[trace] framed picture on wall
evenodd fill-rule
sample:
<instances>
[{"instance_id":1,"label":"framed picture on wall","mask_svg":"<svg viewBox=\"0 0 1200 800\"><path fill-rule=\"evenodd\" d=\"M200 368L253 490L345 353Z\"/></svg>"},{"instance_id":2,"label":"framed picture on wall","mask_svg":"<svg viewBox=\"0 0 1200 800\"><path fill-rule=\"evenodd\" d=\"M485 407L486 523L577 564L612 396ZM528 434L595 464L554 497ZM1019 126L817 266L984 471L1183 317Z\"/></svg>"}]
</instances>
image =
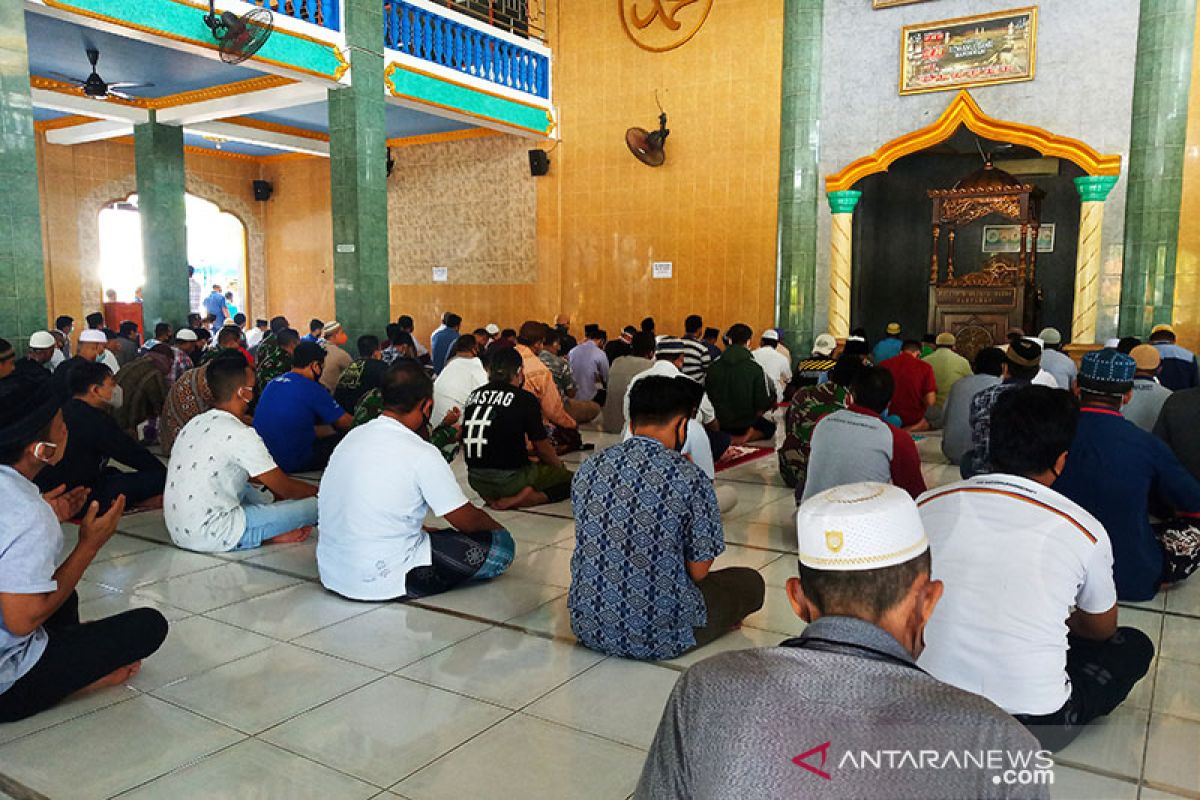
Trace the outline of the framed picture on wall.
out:
<instances>
[{"instance_id":1,"label":"framed picture on wall","mask_svg":"<svg viewBox=\"0 0 1200 800\"><path fill-rule=\"evenodd\" d=\"M1035 74L1037 10L1035 6L1011 10L907 26L902 29L900 63L900 95L966 88L984 85L1032 80Z\"/></svg>"},{"instance_id":2,"label":"framed picture on wall","mask_svg":"<svg viewBox=\"0 0 1200 800\"><path fill-rule=\"evenodd\" d=\"M984 225L982 235L982 253L1018 253L1020 249L1020 225ZM1039 226L1037 249L1038 253L1049 253L1054 251L1055 235L1055 223L1046 223ZM1027 252L1031 249L1032 241L1032 229L1027 229Z\"/></svg>"},{"instance_id":3,"label":"framed picture on wall","mask_svg":"<svg viewBox=\"0 0 1200 800\"><path fill-rule=\"evenodd\" d=\"M875 9L880 9L914 4L923 2L927 2L930 0L872 0L872 7Z\"/></svg>"}]
</instances>

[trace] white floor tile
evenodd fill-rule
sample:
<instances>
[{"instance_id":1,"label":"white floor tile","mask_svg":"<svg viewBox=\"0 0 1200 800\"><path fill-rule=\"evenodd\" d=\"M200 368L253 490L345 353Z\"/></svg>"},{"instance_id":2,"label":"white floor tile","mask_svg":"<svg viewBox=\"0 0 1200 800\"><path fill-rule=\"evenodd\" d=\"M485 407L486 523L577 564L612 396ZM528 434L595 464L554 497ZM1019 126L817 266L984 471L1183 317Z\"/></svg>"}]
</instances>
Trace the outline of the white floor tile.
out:
<instances>
[{"instance_id":1,"label":"white floor tile","mask_svg":"<svg viewBox=\"0 0 1200 800\"><path fill-rule=\"evenodd\" d=\"M505 709L398 677L388 676L295 718L263 734L262 738L326 765L330 765L378 786L390 786L509 715Z\"/></svg>"},{"instance_id":2,"label":"white floor tile","mask_svg":"<svg viewBox=\"0 0 1200 800\"><path fill-rule=\"evenodd\" d=\"M119 593L121 591L115 587L107 586L84 579L80 579L76 586L75 590L80 603L103 598L115 593Z\"/></svg>"},{"instance_id":3,"label":"white floor tile","mask_svg":"<svg viewBox=\"0 0 1200 800\"><path fill-rule=\"evenodd\" d=\"M201 673L207 670L272 646L276 643L269 638L200 616L194 616L171 625L163 647L143 662L143 668L130 684L143 691L149 691L161 688L174 681Z\"/></svg>"},{"instance_id":4,"label":"white floor tile","mask_svg":"<svg viewBox=\"0 0 1200 800\"><path fill-rule=\"evenodd\" d=\"M292 800L305 797L326 800L365 800L374 796L379 790L375 787L258 740L248 739L204 760L155 780L121 796L123 800L166 798L174 800L187 800L218 797L222 800Z\"/></svg>"},{"instance_id":5,"label":"white floor tile","mask_svg":"<svg viewBox=\"0 0 1200 800\"><path fill-rule=\"evenodd\" d=\"M1159 654L1167 658L1194 663L1200 663L1200 619L1195 619L1166 614L1163 639Z\"/></svg>"},{"instance_id":6,"label":"white floor tile","mask_svg":"<svg viewBox=\"0 0 1200 800\"><path fill-rule=\"evenodd\" d=\"M1143 750L1149 715L1144 711L1119 706L1112 714L1089 724L1076 740L1057 754L1057 758L1069 765L1080 765L1127 777L1136 778L1140 776Z\"/></svg>"},{"instance_id":7,"label":"white floor tile","mask_svg":"<svg viewBox=\"0 0 1200 800\"><path fill-rule=\"evenodd\" d=\"M494 727L394 787L396 791L415 800L459 800L464 797L517 798L524 800L579 800L625 798L634 790L644 757L642 751L523 715L516 715Z\"/></svg>"},{"instance_id":8,"label":"white floor tile","mask_svg":"<svg viewBox=\"0 0 1200 800\"><path fill-rule=\"evenodd\" d=\"M257 733L312 707L359 687L381 676L377 671L287 644L278 644L266 650L218 667L191 679L157 690L155 694L225 724L250 733Z\"/></svg>"},{"instance_id":9,"label":"white floor tile","mask_svg":"<svg viewBox=\"0 0 1200 800\"><path fill-rule=\"evenodd\" d=\"M778 559L779 555L776 551L764 550L737 544L727 543L725 551L718 556L712 568L717 569L722 569L730 567L746 567L757 570Z\"/></svg>"},{"instance_id":10,"label":"white floor tile","mask_svg":"<svg viewBox=\"0 0 1200 800\"><path fill-rule=\"evenodd\" d=\"M505 514L488 510L490 514L503 524L518 543L517 558L521 557L522 546L544 546L566 541L574 542L574 520L523 512L509 512Z\"/></svg>"},{"instance_id":11,"label":"white floor tile","mask_svg":"<svg viewBox=\"0 0 1200 800\"><path fill-rule=\"evenodd\" d=\"M762 483L747 483L722 479L723 473L717 476L715 483L720 486L728 486L735 491L738 499L737 506L727 515L727 520L744 519L753 515L756 510L778 501L791 500L794 506L794 490Z\"/></svg>"},{"instance_id":12,"label":"white floor tile","mask_svg":"<svg viewBox=\"0 0 1200 800\"><path fill-rule=\"evenodd\" d=\"M299 579L289 577L236 563L223 563L219 567L144 587L139 593L196 613L202 613L227 605L245 600L298 583Z\"/></svg>"},{"instance_id":13,"label":"white floor tile","mask_svg":"<svg viewBox=\"0 0 1200 800\"><path fill-rule=\"evenodd\" d=\"M518 709L550 691L602 659L602 655L579 646L548 640L506 629L495 628L468 639L409 666L397 673L406 677L513 709Z\"/></svg>"},{"instance_id":14,"label":"white floor tile","mask_svg":"<svg viewBox=\"0 0 1200 800\"><path fill-rule=\"evenodd\" d=\"M379 607L294 640L295 644L382 670L392 672L469 637L488 629L486 624L401 603L393 603Z\"/></svg>"},{"instance_id":15,"label":"white floor tile","mask_svg":"<svg viewBox=\"0 0 1200 800\"><path fill-rule=\"evenodd\" d=\"M1124 781L1065 766L1056 766L1053 771L1053 783L1050 790L1051 800L1138 800L1138 784L1133 781Z\"/></svg>"},{"instance_id":16,"label":"white floor tile","mask_svg":"<svg viewBox=\"0 0 1200 800\"><path fill-rule=\"evenodd\" d=\"M318 584L305 582L214 610L207 616L281 640L290 640L377 608L375 604L351 601L326 591Z\"/></svg>"},{"instance_id":17,"label":"white floor tile","mask_svg":"<svg viewBox=\"0 0 1200 800\"><path fill-rule=\"evenodd\" d=\"M1154 693L1153 709L1156 713L1177 716L1200 722L1200 663L1191 663L1173 660L1163 656L1158 659L1159 663ZM1200 758L1199 750L1196 758Z\"/></svg>"},{"instance_id":18,"label":"white floor tile","mask_svg":"<svg viewBox=\"0 0 1200 800\"><path fill-rule=\"evenodd\" d=\"M213 557L172 548L159 548L90 565L85 574L88 580L124 590L129 590L159 581L220 566L223 562Z\"/></svg>"},{"instance_id":19,"label":"white floor tile","mask_svg":"<svg viewBox=\"0 0 1200 800\"><path fill-rule=\"evenodd\" d=\"M572 549L549 546L518 554L507 572L509 577L566 589L569 588L571 579L570 568Z\"/></svg>"},{"instance_id":20,"label":"white floor tile","mask_svg":"<svg viewBox=\"0 0 1200 800\"><path fill-rule=\"evenodd\" d=\"M1156 599L1165 601L1166 608L1171 611L1196 617L1200 617L1200 576L1196 576L1160 592Z\"/></svg>"},{"instance_id":21,"label":"white floor tile","mask_svg":"<svg viewBox=\"0 0 1200 800\"><path fill-rule=\"evenodd\" d=\"M20 721L0 724L0 744L14 740L118 703L132 700L140 696L140 692L126 685L122 685L67 698L56 706Z\"/></svg>"},{"instance_id":22,"label":"white floor tile","mask_svg":"<svg viewBox=\"0 0 1200 800\"><path fill-rule=\"evenodd\" d=\"M794 555L788 554L779 556L759 570L763 576L769 591L773 588L778 589L785 589L787 580L798 575L797 559Z\"/></svg>"},{"instance_id":23,"label":"white floor tile","mask_svg":"<svg viewBox=\"0 0 1200 800\"><path fill-rule=\"evenodd\" d=\"M264 566L283 571L288 574L314 581L320 580L316 563L316 540L314 536L304 542L292 545L266 545L253 552L254 554L246 559L246 563Z\"/></svg>"},{"instance_id":24,"label":"white floor tile","mask_svg":"<svg viewBox=\"0 0 1200 800\"><path fill-rule=\"evenodd\" d=\"M767 587L763 608L744 619L743 626L762 629L781 634L784 638L798 635L806 625L795 613L786 594L786 590L778 587Z\"/></svg>"},{"instance_id":25,"label":"white floor tile","mask_svg":"<svg viewBox=\"0 0 1200 800\"><path fill-rule=\"evenodd\" d=\"M797 538L794 523L786 527L774 525L733 520L723 525L726 544L742 544L762 549L775 551L780 554L796 553L797 549Z\"/></svg>"},{"instance_id":26,"label":"white floor tile","mask_svg":"<svg viewBox=\"0 0 1200 800\"><path fill-rule=\"evenodd\" d=\"M1118 625L1123 626L1134 627L1146 634L1154 644L1156 652L1160 649L1161 635L1165 616L1161 613L1138 608L1118 608Z\"/></svg>"},{"instance_id":27,"label":"white floor tile","mask_svg":"<svg viewBox=\"0 0 1200 800\"><path fill-rule=\"evenodd\" d=\"M116 533L107 541L93 560L93 564L119 557L164 547L164 545L143 539ZM63 524L64 540L58 556L57 563L61 563L72 552L78 541L78 526Z\"/></svg>"},{"instance_id":28,"label":"white floor tile","mask_svg":"<svg viewBox=\"0 0 1200 800\"><path fill-rule=\"evenodd\" d=\"M647 750L653 740L666 701L680 675L678 671L651 664L613 658L608 658L524 709L524 713Z\"/></svg>"},{"instance_id":29,"label":"white floor tile","mask_svg":"<svg viewBox=\"0 0 1200 800\"><path fill-rule=\"evenodd\" d=\"M502 575L494 580L479 582L457 588L443 594L422 598L419 602L424 605L470 615L487 620L500 622L525 614L552 599L567 593L564 588L529 581L508 575Z\"/></svg>"},{"instance_id":30,"label":"white floor tile","mask_svg":"<svg viewBox=\"0 0 1200 800\"><path fill-rule=\"evenodd\" d=\"M1168 791L1181 790L1194 796L1200 792L1200 739L1200 722L1157 714L1151 718L1144 779Z\"/></svg>"},{"instance_id":31,"label":"white floor tile","mask_svg":"<svg viewBox=\"0 0 1200 800\"><path fill-rule=\"evenodd\" d=\"M138 592L112 592L92 600L80 603L79 610L81 621L87 622L121 613L138 607L148 607L158 609L169 622L176 622L193 615L189 611L174 607Z\"/></svg>"},{"instance_id":32,"label":"white floor tile","mask_svg":"<svg viewBox=\"0 0 1200 800\"><path fill-rule=\"evenodd\" d=\"M719 653L737 650L761 647L775 647L786 639L796 635L803 629L803 622L797 618L797 631L788 635L744 626L728 633L708 645L664 663L686 667Z\"/></svg>"},{"instance_id":33,"label":"white floor tile","mask_svg":"<svg viewBox=\"0 0 1200 800\"><path fill-rule=\"evenodd\" d=\"M149 696L143 695L56 726L0 747L0 771L28 787L49 797L82 800L109 797L167 772L193 760L233 744L243 737L240 733Z\"/></svg>"},{"instance_id":34,"label":"white floor tile","mask_svg":"<svg viewBox=\"0 0 1200 800\"><path fill-rule=\"evenodd\" d=\"M508 624L551 635L559 639L574 642L576 639L570 625L569 609L567 603L567 596L563 595L539 607L528 613L509 620Z\"/></svg>"},{"instance_id":35,"label":"white floor tile","mask_svg":"<svg viewBox=\"0 0 1200 800\"><path fill-rule=\"evenodd\" d=\"M795 525L796 505L793 497L786 497L758 505L747 505L744 509L740 501L726 521L727 526L739 525L749 523L759 523L783 527Z\"/></svg>"}]
</instances>

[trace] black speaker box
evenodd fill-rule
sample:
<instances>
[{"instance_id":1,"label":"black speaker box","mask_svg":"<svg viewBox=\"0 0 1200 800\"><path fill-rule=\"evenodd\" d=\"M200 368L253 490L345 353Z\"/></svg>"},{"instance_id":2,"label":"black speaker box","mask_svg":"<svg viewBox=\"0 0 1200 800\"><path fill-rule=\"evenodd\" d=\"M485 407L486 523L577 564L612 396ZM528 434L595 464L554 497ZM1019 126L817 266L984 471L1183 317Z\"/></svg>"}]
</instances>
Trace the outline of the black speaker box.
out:
<instances>
[{"instance_id":1,"label":"black speaker box","mask_svg":"<svg viewBox=\"0 0 1200 800\"><path fill-rule=\"evenodd\" d=\"M538 149L528 151L531 175L535 177L544 176L548 174L550 166L550 160L548 155L545 151Z\"/></svg>"},{"instance_id":2,"label":"black speaker box","mask_svg":"<svg viewBox=\"0 0 1200 800\"><path fill-rule=\"evenodd\" d=\"M257 201L267 201L272 197L273 191L273 186L270 182L256 179L253 183L253 190L254 196Z\"/></svg>"}]
</instances>

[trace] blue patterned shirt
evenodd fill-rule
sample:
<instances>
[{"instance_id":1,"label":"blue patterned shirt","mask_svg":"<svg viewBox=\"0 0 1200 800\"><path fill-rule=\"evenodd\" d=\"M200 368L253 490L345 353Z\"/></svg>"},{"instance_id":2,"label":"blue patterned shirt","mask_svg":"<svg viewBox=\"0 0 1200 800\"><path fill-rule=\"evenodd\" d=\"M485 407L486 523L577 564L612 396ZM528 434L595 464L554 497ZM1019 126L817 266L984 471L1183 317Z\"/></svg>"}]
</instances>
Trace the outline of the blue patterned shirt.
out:
<instances>
[{"instance_id":1,"label":"blue patterned shirt","mask_svg":"<svg viewBox=\"0 0 1200 800\"><path fill-rule=\"evenodd\" d=\"M576 544L571 563L572 579L568 603L573 631L583 645L610 655L649 660L672 658L695 646L694 629L707 623L704 597L687 572L686 563L711 560L725 550L720 514L712 483L699 468L656 440L635 436L586 460L572 482L572 498L576 519Z\"/></svg>"}]
</instances>

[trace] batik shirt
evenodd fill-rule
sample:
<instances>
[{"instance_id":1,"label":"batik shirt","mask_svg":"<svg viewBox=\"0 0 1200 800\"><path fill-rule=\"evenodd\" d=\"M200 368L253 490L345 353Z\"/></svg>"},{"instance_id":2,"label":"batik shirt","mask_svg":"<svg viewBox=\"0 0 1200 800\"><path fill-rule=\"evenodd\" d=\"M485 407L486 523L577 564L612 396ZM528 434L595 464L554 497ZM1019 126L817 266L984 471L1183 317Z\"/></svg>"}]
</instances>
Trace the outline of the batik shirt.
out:
<instances>
[{"instance_id":1,"label":"batik shirt","mask_svg":"<svg viewBox=\"0 0 1200 800\"><path fill-rule=\"evenodd\" d=\"M1013 389L1029 385L1028 382L1006 382L978 391L971 402L970 418L972 445L971 455L973 468L972 474L991 472L990 449L990 435L992 410L1002 394Z\"/></svg>"},{"instance_id":2,"label":"batik shirt","mask_svg":"<svg viewBox=\"0 0 1200 800\"><path fill-rule=\"evenodd\" d=\"M571 562L572 577L568 603L572 629L582 644L605 654L646 660L670 659L695 646L694 629L707 623L704 597L687 572L686 563L712 560L725 549L720 513L711 480L696 466L652 438L635 436L586 460L572 482L572 500L576 516L576 545Z\"/></svg>"},{"instance_id":3,"label":"batik shirt","mask_svg":"<svg viewBox=\"0 0 1200 800\"><path fill-rule=\"evenodd\" d=\"M802 496L811 452L811 439L816 425L823 417L840 409L848 407L848 393L845 388L829 382L800 389L793 398L787 410L785 421L785 439L778 452L779 465L781 474L787 484L797 489L797 497Z\"/></svg>"},{"instance_id":4,"label":"batik shirt","mask_svg":"<svg viewBox=\"0 0 1200 800\"><path fill-rule=\"evenodd\" d=\"M260 395L268 383L292 369L292 356L278 345L275 335L271 334L264 338L259 345L256 357L257 362L256 375L256 394Z\"/></svg>"}]
</instances>

